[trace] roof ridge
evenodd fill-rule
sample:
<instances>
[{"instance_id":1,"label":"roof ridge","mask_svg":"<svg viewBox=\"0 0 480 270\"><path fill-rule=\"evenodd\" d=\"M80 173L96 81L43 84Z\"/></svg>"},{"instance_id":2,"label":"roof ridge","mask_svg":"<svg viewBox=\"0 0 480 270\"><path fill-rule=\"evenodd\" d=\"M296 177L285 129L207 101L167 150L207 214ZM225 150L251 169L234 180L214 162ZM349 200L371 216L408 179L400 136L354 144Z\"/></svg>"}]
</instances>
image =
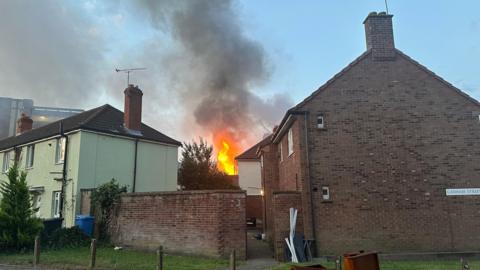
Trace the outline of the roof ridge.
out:
<instances>
[{"instance_id":1,"label":"roof ridge","mask_svg":"<svg viewBox=\"0 0 480 270\"><path fill-rule=\"evenodd\" d=\"M297 109L315 96L322 90L326 88L349 70L352 68L371 53L371 49L369 49L356 58L345 67L328 80L318 88L302 101L287 111L289 111Z\"/></svg>"},{"instance_id":2,"label":"roof ridge","mask_svg":"<svg viewBox=\"0 0 480 270\"><path fill-rule=\"evenodd\" d=\"M83 121L79 123L79 126L83 126L85 125L95 118L101 113L105 111L108 107L112 107L113 108L112 106L108 104L105 104L99 107L94 108L86 112L90 112L94 110L99 110L95 112Z\"/></svg>"},{"instance_id":3,"label":"roof ridge","mask_svg":"<svg viewBox=\"0 0 480 270\"><path fill-rule=\"evenodd\" d=\"M371 54L372 49L369 49L356 58L345 67L328 80L303 100L293 107L287 110L279 125L279 127L276 132L273 133L272 139L276 137L278 132L280 131L280 126L281 128L284 124L289 114L295 111L317 95L323 90L325 89L335 81L342 76L362 60L366 58L367 56Z\"/></svg>"},{"instance_id":4,"label":"roof ridge","mask_svg":"<svg viewBox=\"0 0 480 270\"><path fill-rule=\"evenodd\" d=\"M480 106L480 102L452 84L441 77L434 72L429 69L398 49L395 49L398 55L402 56L404 59L410 62L433 77L453 90L458 94L462 96L471 102L478 106Z\"/></svg>"}]
</instances>

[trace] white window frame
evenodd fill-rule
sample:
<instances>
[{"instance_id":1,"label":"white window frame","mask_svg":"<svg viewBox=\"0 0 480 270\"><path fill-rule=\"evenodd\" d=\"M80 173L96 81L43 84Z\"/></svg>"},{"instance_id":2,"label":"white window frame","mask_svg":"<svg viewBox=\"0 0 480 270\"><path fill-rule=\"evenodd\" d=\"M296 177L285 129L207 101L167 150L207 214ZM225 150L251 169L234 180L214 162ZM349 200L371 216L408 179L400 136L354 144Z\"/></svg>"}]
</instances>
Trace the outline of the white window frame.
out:
<instances>
[{"instance_id":1,"label":"white window frame","mask_svg":"<svg viewBox=\"0 0 480 270\"><path fill-rule=\"evenodd\" d=\"M283 152L282 141L280 141L279 146L279 152L280 158L280 162L283 162Z\"/></svg>"},{"instance_id":2,"label":"white window frame","mask_svg":"<svg viewBox=\"0 0 480 270\"><path fill-rule=\"evenodd\" d=\"M325 128L325 124L324 120L325 120L323 115L318 115L317 118L317 128L319 129L323 129Z\"/></svg>"},{"instance_id":3,"label":"white window frame","mask_svg":"<svg viewBox=\"0 0 480 270\"><path fill-rule=\"evenodd\" d=\"M53 192L52 201L52 216L55 218L59 218L60 216L60 211L61 195L61 191L55 191Z\"/></svg>"},{"instance_id":4,"label":"white window frame","mask_svg":"<svg viewBox=\"0 0 480 270\"><path fill-rule=\"evenodd\" d=\"M55 163L58 164L63 164L65 159L66 145L66 139L65 137L61 137L56 140L56 144L55 159Z\"/></svg>"},{"instance_id":5,"label":"white window frame","mask_svg":"<svg viewBox=\"0 0 480 270\"><path fill-rule=\"evenodd\" d=\"M322 189L322 199L327 201L330 200L330 196L329 187L327 186L323 186Z\"/></svg>"},{"instance_id":6,"label":"white window frame","mask_svg":"<svg viewBox=\"0 0 480 270\"><path fill-rule=\"evenodd\" d=\"M261 167L262 169L264 166L264 158L263 153L260 157Z\"/></svg>"},{"instance_id":7,"label":"white window frame","mask_svg":"<svg viewBox=\"0 0 480 270\"><path fill-rule=\"evenodd\" d=\"M291 127L288 132L288 154L289 156L293 154L294 150L293 149L293 131Z\"/></svg>"},{"instance_id":8,"label":"white window frame","mask_svg":"<svg viewBox=\"0 0 480 270\"><path fill-rule=\"evenodd\" d=\"M7 173L9 169L10 165L10 152L4 152L3 155L2 171L3 173Z\"/></svg>"},{"instance_id":9,"label":"white window frame","mask_svg":"<svg viewBox=\"0 0 480 270\"><path fill-rule=\"evenodd\" d=\"M35 152L35 145L33 144L27 146L27 152L25 166L27 168L32 168L34 164Z\"/></svg>"}]
</instances>

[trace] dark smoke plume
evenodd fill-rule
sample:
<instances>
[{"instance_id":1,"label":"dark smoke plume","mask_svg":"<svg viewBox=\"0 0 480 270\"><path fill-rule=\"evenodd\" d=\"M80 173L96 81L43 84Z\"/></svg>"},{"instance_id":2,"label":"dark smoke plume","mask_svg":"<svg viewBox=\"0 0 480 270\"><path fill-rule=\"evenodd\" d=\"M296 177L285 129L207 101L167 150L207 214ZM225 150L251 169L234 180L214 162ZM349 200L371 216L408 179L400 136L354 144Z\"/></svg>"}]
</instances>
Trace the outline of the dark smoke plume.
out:
<instances>
[{"instance_id":1,"label":"dark smoke plume","mask_svg":"<svg viewBox=\"0 0 480 270\"><path fill-rule=\"evenodd\" d=\"M147 71L133 74L132 81L144 90L144 121L167 134L182 140L189 140L201 136L209 138L220 130L227 131L246 146L253 143L275 124L291 103L289 96L278 94L266 100L251 91L269 80L271 69L268 58L261 44L248 38L239 19L237 2L226 0L185 0L93 1L0 1L0 96L34 99L37 105L81 108L88 109L109 102L122 110L123 90L126 86L124 74L114 73L114 67L147 67ZM150 28L155 34L133 47L121 47L110 39L117 29L113 20L116 16L128 18ZM126 33L125 40L136 39L132 33ZM112 55L111 47L118 51Z\"/></svg>"},{"instance_id":2,"label":"dark smoke plume","mask_svg":"<svg viewBox=\"0 0 480 270\"><path fill-rule=\"evenodd\" d=\"M272 118L277 122L279 117L291 103L290 99L284 95L277 95L267 103L249 90L269 80L270 72L267 56L260 44L246 37L238 18L233 1L219 0L171 1L158 1L152 0L141 2L144 9L149 15L153 25L163 31L169 31L181 49L170 56L168 63L185 63L172 69L171 79L175 80L176 89L180 92L184 105L193 111L193 116L196 123L202 130L215 134L221 131L227 131L238 140L247 139L252 135L258 138L259 134L267 132L262 126L270 126ZM179 79L177 74L182 74Z\"/></svg>"}]
</instances>

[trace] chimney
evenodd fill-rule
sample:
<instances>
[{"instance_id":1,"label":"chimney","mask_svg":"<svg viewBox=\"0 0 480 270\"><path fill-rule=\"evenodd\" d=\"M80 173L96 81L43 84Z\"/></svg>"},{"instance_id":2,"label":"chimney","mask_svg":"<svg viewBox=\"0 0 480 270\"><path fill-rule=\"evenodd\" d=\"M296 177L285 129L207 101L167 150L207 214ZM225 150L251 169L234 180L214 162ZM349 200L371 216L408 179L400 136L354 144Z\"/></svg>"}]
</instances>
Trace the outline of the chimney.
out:
<instances>
[{"instance_id":1,"label":"chimney","mask_svg":"<svg viewBox=\"0 0 480 270\"><path fill-rule=\"evenodd\" d=\"M366 38L367 50L372 50L372 53L374 60L384 61L393 60L395 59L395 50L393 32L392 19L393 15L386 14L385 12L381 12L377 14L376 12L371 12L364 21Z\"/></svg>"},{"instance_id":2,"label":"chimney","mask_svg":"<svg viewBox=\"0 0 480 270\"><path fill-rule=\"evenodd\" d=\"M142 100L143 93L138 87L131 84L130 83L124 92L125 97L124 110L124 124L127 129L134 131L141 132L141 128Z\"/></svg>"},{"instance_id":3,"label":"chimney","mask_svg":"<svg viewBox=\"0 0 480 270\"><path fill-rule=\"evenodd\" d=\"M28 116L24 113L22 113L20 118L17 120L17 124L16 135L18 135L24 133L24 132L32 129L33 124L33 120Z\"/></svg>"}]
</instances>

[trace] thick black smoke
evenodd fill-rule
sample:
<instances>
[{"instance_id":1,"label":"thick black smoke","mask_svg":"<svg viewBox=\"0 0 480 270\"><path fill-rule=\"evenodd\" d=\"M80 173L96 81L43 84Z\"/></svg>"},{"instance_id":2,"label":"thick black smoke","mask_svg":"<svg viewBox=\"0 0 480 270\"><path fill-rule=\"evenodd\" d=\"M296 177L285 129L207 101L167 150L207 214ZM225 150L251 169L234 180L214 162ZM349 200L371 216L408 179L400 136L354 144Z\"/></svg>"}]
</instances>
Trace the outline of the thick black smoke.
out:
<instances>
[{"instance_id":1,"label":"thick black smoke","mask_svg":"<svg viewBox=\"0 0 480 270\"><path fill-rule=\"evenodd\" d=\"M183 102L193 113L195 122L202 130L215 134L221 131L227 131L238 140L255 138L261 133L267 132L266 128L271 126L291 103L289 98L285 95L277 95L266 103L250 90L264 83L270 78L270 71L267 56L261 44L248 38L244 32L235 7L235 2L226 0L164 1L142 1L140 7L145 8L154 26L163 31L169 31L181 48L170 61L184 63L179 70L177 65L172 71L176 86L181 95ZM177 74L186 75L179 78Z\"/></svg>"},{"instance_id":2,"label":"thick black smoke","mask_svg":"<svg viewBox=\"0 0 480 270\"><path fill-rule=\"evenodd\" d=\"M251 91L269 80L271 71L268 57L261 44L248 38L244 31L236 2L227 0L158 0L91 2L46 0L42 1L0 1L0 96L34 99L36 104L46 106L75 107L87 109L109 102L122 109L123 90L126 86L124 75L115 73L114 67L147 67L146 71L133 74L132 81L144 90L144 120L154 127L181 140L188 140L201 136L209 138L220 131L226 131L248 146L270 129L291 103L289 96L278 94L266 101ZM154 34L151 38L132 48L114 48L125 53L110 54L111 32L116 31L112 18L117 16L132 18L141 24L146 22ZM126 40L136 37L127 33ZM100 7L102 12L95 13Z\"/></svg>"}]
</instances>

